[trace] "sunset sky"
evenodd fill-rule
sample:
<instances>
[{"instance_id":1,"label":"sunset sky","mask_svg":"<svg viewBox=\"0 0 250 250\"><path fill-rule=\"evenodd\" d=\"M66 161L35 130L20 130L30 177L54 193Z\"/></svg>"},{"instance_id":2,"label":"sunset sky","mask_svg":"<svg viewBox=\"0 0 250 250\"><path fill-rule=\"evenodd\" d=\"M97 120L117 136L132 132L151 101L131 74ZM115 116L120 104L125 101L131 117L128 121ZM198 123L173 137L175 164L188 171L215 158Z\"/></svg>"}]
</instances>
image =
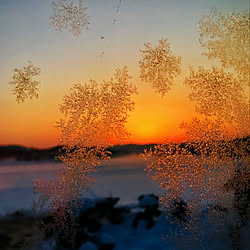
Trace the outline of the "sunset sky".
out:
<instances>
[{"instance_id":1,"label":"sunset sky","mask_svg":"<svg viewBox=\"0 0 250 250\"><path fill-rule=\"evenodd\" d=\"M127 127L131 134L126 143L142 143L159 142L166 138L173 140L180 140L182 136L179 126L180 122L190 120L194 114L194 110L187 97L188 89L183 85L183 81L188 72L189 66L208 66L214 63L209 61L202 54L198 39L199 37L197 24L203 13L208 13L211 7L214 6L223 12L248 10L249 6L248 0L122 0L118 14L116 10L120 0L83 0L84 4L88 9L90 20L89 31L84 28L80 36L76 37L67 31L63 32L56 31L49 25L49 18L52 14L51 4L52 0L0 0L0 74L1 78L0 87L0 145L13 144L44 148L57 145L59 134L55 126L61 115L58 108L63 96L68 93L74 83L83 83L93 79L99 82L110 79L116 68L121 68L126 65L132 78L138 89L139 95L135 97L135 110L130 115ZM139 72L140 49L144 49L144 43L157 44L160 38L167 38L175 55L182 56L182 74L176 78L172 90L163 97L157 93L146 83L141 81L139 77ZM24 103L18 104L9 84L14 68L22 68L29 61L41 69L39 95L39 99L28 100ZM114 19L118 20L113 23Z\"/></svg>"}]
</instances>

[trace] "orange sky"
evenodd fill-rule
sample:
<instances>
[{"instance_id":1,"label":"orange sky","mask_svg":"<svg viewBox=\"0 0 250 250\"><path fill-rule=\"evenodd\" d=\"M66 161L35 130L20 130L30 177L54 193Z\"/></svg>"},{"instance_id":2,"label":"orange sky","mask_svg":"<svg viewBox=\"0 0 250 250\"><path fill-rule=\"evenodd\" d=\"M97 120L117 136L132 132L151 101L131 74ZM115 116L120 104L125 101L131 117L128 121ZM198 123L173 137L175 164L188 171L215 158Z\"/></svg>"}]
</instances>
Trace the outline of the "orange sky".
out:
<instances>
[{"instance_id":1,"label":"orange sky","mask_svg":"<svg viewBox=\"0 0 250 250\"><path fill-rule=\"evenodd\" d=\"M138 84L139 95L135 96L135 110L131 112L128 120L127 127L131 134L126 143L138 143L142 144L147 143L160 142L168 138L175 141L181 139L181 132L178 128L181 121L190 119L194 113L191 105L187 98L187 94L181 86L181 84L175 84L171 91L163 97L158 94L153 93L152 89L145 83L143 83L137 78ZM29 100L24 103L19 104L15 102L15 97L10 94L1 99L1 107L9 107L6 109L2 109L2 115L3 119L1 124L0 131L2 144L17 144L32 147L46 147L53 146L58 144L59 131L55 128L56 122L62 117L58 110L59 104L64 93L60 93L55 90L49 93L41 88L39 100Z\"/></svg>"},{"instance_id":2,"label":"orange sky","mask_svg":"<svg viewBox=\"0 0 250 250\"><path fill-rule=\"evenodd\" d=\"M0 2L0 44L1 48L0 69L1 80L0 85L0 145L15 144L42 148L57 145L59 134L54 126L60 117L58 108L62 98L74 83L83 83L91 79L99 81L110 79L116 68L121 68L126 65L140 94L135 97L135 109L128 119L127 127L131 134L127 141L129 143L142 143L159 142L166 138L177 141L182 137L181 132L178 128L180 122L190 120L195 113L187 97L189 91L183 86L183 81L188 71L188 67L201 65L206 66L212 65L202 53L198 39L197 24L202 14L209 11L210 7L214 6L226 12L237 10L248 9L248 2L241 1L224 0L220 1L194 0L186 1L182 0L176 1L169 0L143 1L131 1L123 0L119 13L115 14L118 1L83 1L88 8L90 19L90 30L86 30L77 38L67 32L56 32L49 26L48 21L51 14L49 0L31 2L26 0L22 1L13 0ZM172 90L162 98L159 94L155 94L149 85L139 80L139 70L140 49L144 49L144 43L148 42L155 44L162 38L167 38L175 54L182 57L182 73L175 81ZM13 69L22 67L27 64L28 60L32 61L34 65L41 68L39 99L18 104L12 94L10 85ZM116 14L117 22L113 24L114 16Z\"/></svg>"}]
</instances>

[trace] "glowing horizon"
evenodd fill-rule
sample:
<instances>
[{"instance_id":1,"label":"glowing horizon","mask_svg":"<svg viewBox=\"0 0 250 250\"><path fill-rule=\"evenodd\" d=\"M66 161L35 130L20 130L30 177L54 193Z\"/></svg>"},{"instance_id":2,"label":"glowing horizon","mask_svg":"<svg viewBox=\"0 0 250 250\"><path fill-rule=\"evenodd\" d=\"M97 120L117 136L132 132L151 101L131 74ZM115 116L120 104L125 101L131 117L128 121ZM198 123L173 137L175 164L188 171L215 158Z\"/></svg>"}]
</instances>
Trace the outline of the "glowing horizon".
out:
<instances>
[{"instance_id":1,"label":"glowing horizon","mask_svg":"<svg viewBox=\"0 0 250 250\"><path fill-rule=\"evenodd\" d=\"M188 90L183 84L184 79L187 75L189 66L203 65L208 66L215 63L201 55L202 51L198 42L197 22L204 13L208 12L211 6L215 6L228 13L233 10L248 10L248 2L235 3L235 1L198 1L193 0L188 3L184 1L164 1L146 2L142 5L138 2L133 3L123 0L119 13L115 14L118 1L107 1L104 5L103 1L84 1L90 17L90 30L84 30L80 36L76 38L67 32L56 32L49 25L48 21L51 13L49 1L30 2L25 0L0 3L0 42L2 49L2 53L0 61L0 74L2 78L0 86L0 108L1 121L0 132L0 145L21 145L29 147L46 148L58 145L59 131L54 127L61 116L59 108L62 98L70 89L74 83L85 83L91 79L101 82L110 78L113 74L115 69L127 65L129 73L140 94L134 98L136 108L129 114L127 129L131 134L125 142L138 144L157 143L167 139L178 142L182 141L183 134L179 127L180 122L191 120L194 113L194 108L187 98ZM172 89L163 97L155 93L149 85L139 79L139 70L140 50L144 48L144 43L156 44L161 38L167 38L174 53L182 58L182 74L175 79ZM39 99L17 104L8 84L11 80L13 69L23 67L29 60L41 69ZM115 17L117 19L116 23L112 24ZM31 21L36 17L36 21Z\"/></svg>"}]
</instances>

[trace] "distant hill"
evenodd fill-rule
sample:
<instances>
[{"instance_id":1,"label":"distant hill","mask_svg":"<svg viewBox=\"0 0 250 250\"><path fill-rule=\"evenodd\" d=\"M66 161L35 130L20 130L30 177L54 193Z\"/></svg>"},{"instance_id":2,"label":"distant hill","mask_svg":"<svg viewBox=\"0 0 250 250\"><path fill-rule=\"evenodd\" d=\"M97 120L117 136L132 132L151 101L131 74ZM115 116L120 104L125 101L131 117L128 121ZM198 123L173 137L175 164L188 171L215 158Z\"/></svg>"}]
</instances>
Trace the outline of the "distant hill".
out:
<instances>
[{"instance_id":1,"label":"distant hill","mask_svg":"<svg viewBox=\"0 0 250 250\"><path fill-rule=\"evenodd\" d=\"M7 146L0 146L0 160L9 159L20 161L37 161L56 160L56 157L59 153L60 149L62 149L62 146L53 147L46 149L42 149L30 148L17 145L9 145ZM124 155L135 154L139 154L145 152L143 151L154 147L154 146L158 144L147 144L143 145L135 144L127 144L123 145L116 145L107 149L112 153L111 158ZM245 153L250 154L250 136L247 137L236 139L232 141L235 146L240 141L245 142L245 147L244 149ZM195 154L199 154L200 151L194 150L194 145L188 147L190 151ZM229 147L228 152L233 156L237 150ZM180 143L180 147L184 147L188 146L184 143Z\"/></svg>"},{"instance_id":2,"label":"distant hill","mask_svg":"<svg viewBox=\"0 0 250 250\"><path fill-rule=\"evenodd\" d=\"M19 161L31 161L50 160L55 160L55 156L58 154L58 150L62 147L59 146L46 149L42 149L30 148L22 146L14 145L9 145L7 146L0 146L0 160L9 159L11 159Z\"/></svg>"},{"instance_id":3,"label":"distant hill","mask_svg":"<svg viewBox=\"0 0 250 250\"><path fill-rule=\"evenodd\" d=\"M16 145L10 145L6 146L0 146L0 160L9 159L11 159L19 161L37 161L56 160L56 157L59 153L60 149L62 149L62 146L51 147L51 148L46 149L42 149L30 148L22 146ZM116 145L107 149L112 153L112 157L131 154L139 154L144 152L144 150L154 146L155 144L140 145L134 144L127 144L125 145Z\"/></svg>"}]
</instances>

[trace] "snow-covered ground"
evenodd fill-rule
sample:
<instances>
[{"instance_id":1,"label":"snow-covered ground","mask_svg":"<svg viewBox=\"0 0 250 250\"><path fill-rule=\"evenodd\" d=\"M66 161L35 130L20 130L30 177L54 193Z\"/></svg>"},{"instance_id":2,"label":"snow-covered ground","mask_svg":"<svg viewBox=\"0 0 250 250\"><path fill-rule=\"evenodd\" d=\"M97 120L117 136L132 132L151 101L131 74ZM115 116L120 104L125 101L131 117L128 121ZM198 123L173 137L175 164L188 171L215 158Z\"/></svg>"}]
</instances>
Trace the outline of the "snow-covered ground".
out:
<instances>
[{"instance_id":1,"label":"snow-covered ground","mask_svg":"<svg viewBox=\"0 0 250 250\"><path fill-rule=\"evenodd\" d=\"M96 179L95 184L91 186L89 191L84 194L85 197L93 198L100 197L106 197L111 195L115 197L120 197L122 204L127 204L137 200L138 196L143 193L153 193L157 194L160 190L157 185L152 180L150 176L144 171L145 165L143 159L137 156L129 155L131 156L118 157L102 163L98 171L93 175ZM36 197L33 191L33 182L40 178L52 179L56 176L59 170L63 167L63 163L49 162L28 162L0 161L0 216L13 211L22 209L29 210L31 207L33 201Z\"/></svg>"},{"instance_id":2,"label":"snow-covered ground","mask_svg":"<svg viewBox=\"0 0 250 250\"><path fill-rule=\"evenodd\" d=\"M108 223L103 225L96 235L96 236L105 240L113 240L116 250L135 249L133 250L166 249L229 249L230 245L230 235L232 235L232 223L224 219L226 217L220 216L208 217L205 209L200 216L199 222L196 224L197 228L189 229L185 229L186 225L181 225L174 223L173 217L163 213L158 219L154 227L148 230L145 226L145 222L141 221L136 229L132 228L131 224L135 214L130 213L124 223L116 225ZM120 197L119 206L124 205L133 204L140 207L138 202L138 198L141 194L150 193L157 194L161 191L157 184L153 182L150 176L144 170L145 164L142 158L131 156L118 157L108 161L103 162L98 172L94 175L96 182L84 196L94 200L100 197ZM0 164L0 214L4 215L17 210L30 210L32 206L33 201L36 197L33 191L33 183L39 178L43 178L47 179L54 178L63 166L63 163L49 162L25 162L3 161ZM248 249L248 236L249 226L240 229L241 249ZM47 250L53 242L53 239L40 246ZM88 245L82 246L82 250L90 249L95 249L91 243L85 243Z\"/></svg>"}]
</instances>

